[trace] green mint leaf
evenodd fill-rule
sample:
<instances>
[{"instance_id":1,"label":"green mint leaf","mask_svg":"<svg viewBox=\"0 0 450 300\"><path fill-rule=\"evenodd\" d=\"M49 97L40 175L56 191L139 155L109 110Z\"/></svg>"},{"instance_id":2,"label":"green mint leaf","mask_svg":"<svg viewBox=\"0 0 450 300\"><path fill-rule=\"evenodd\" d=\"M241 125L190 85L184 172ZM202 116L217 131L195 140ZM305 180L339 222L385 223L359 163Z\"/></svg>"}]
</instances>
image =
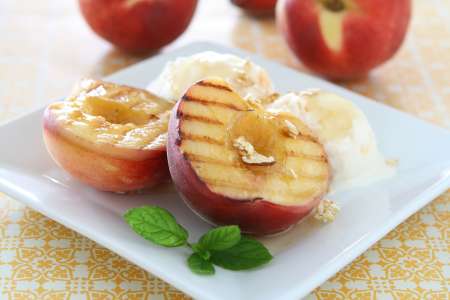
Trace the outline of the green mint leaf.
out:
<instances>
[{"instance_id":1,"label":"green mint leaf","mask_svg":"<svg viewBox=\"0 0 450 300\"><path fill-rule=\"evenodd\" d=\"M204 249L218 251L224 250L234 246L240 241L241 237L241 233L239 227L235 225L230 226L226 226L218 227L209 231L200 238L199 242L203 247Z\"/></svg>"},{"instance_id":2,"label":"green mint leaf","mask_svg":"<svg viewBox=\"0 0 450 300\"><path fill-rule=\"evenodd\" d=\"M200 254L199 255L206 260L209 260L211 255L210 251L209 251L203 247L203 245L199 243L196 243L191 245L191 249L195 252L194 253Z\"/></svg>"},{"instance_id":3,"label":"green mint leaf","mask_svg":"<svg viewBox=\"0 0 450 300\"><path fill-rule=\"evenodd\" d=\"M191 245L192 250L196 253L198 253L202 252L206 250L200 243L195 243Z\"/></svg>"},{"instance_id":4,"label":"green mint leaf","mask_svg":"<svg viewBox=\"0 0 450 300\"><path fill-rule=\"evenodd\" d=\"M222 251L213 252L211 258L212 263L229 270L244 270L254 268L260 266L269 262L273 257L265 246L258 241L247 237L242 237L240 241L237 244L230 248Z\"/></svg>"},{"instance_id":5,"label":"green mint leaf","mask_svg":"<svg viewBox=\"0 0 450 300\"><path fill-rule=\"evenodd\" d=\"M172 214L171 214L165 209L155 206L144 206L137 208L133 208L127 211L124 216L124 219L135 232L144 238L158 245L169 247L175 247L183 245L187 242L188 232L180 225L176 221Z\"/></svg>"},{"instance_id":6,"label":"green mint leaf","mask_svg":"<svg viewBox=\"0 0 450 300\"><path fill-rule=\"evenodd\" d=\"M212 275L216 272L213 265L210 261L206 260L203 258L197 253L192 253L188 259L188 265L192 272L201 275Z\"/></svg>"}]
</instances>

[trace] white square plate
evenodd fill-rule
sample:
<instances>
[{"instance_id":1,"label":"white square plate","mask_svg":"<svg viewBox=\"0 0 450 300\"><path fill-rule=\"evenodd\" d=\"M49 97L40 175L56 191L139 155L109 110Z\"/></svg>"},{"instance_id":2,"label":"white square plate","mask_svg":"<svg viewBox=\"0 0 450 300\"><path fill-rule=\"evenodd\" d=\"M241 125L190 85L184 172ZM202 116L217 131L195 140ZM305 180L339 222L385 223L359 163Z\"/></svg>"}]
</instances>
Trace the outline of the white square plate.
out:
<instances>
[{"instance_id":1,"label":"white square plate","mask_svg":"<svg viewBox=\"0 0 450 300\"><path fill-rule=\"evenodd\" d=\"M157 75L168 60L206 50L236 54L253 60L267 69L279 92L316 87L337 93L354 102L365 112L376 133L381 150L387 157L400 159L397 175L393 178L365 187L333 195L342 210L335 222L328 225L321 225L309 219L301 223L288 233L264 241L276 256L271 263L259 269L246 272L233 272L217 268L216 276L204 277L192 274L185 264L188 250L181 248L167 249L152 245L132 232L122 219L122 215L126 209L147 204L154 204L168 208L189 231L193 240L210 228L186 207L170 184L144 195L127 196L98 192L76 181L54 164L47 153L42 140L41 123L42 109L0 126L0 190L106 247L198 299L298 299L306 295L313 289L354 259L393 228L445 190L450 187L450 135L448 131L426 123L408 115L377 103L330 83L295 71L253 55L234 49L207 43L195 43L170 53L157 56L113 75L108 80L140 87L144 87Z\"/></svg>"}]
</instances>

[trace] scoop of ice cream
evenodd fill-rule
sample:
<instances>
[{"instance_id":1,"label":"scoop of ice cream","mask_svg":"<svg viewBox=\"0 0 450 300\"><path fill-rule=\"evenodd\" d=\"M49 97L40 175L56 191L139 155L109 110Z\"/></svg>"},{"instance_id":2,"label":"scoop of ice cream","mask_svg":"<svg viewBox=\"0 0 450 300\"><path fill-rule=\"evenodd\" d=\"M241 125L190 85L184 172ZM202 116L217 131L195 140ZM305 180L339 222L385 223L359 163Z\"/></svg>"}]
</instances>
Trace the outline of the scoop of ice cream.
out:
<instances>
[{"instance_id":1,"label":"scoop of ice cream","mask_svg":"<svg viewBox=\"0 0 450 300\"><path fill-rule=\"evenodd\" d=\"M167 63L159 77L154 80L148 87L149 90L161 97L173 101L177 101L189 87L198 81L210 77L219 77L223 79L239 94L245 99L257 100L268 96L273 93L272 83L266 71L261 67L248 60L243 59L231 54L224 54L209 51L203 52L187 57L181 57Z\"/></svg>"},{"instance_id":2,"label":"scoop of ice cream","mask_svg":"<svg viewBox=\"0 0 450 300\"><path fill-rule=\"evenodd\" d=\"M267 107L272 111L286 111L294 114L306 123L317 136L326 150L333 172L333 177L331 185L331 191L340 190L355 186L365 185L377 180L391 176L395 172L395 168L387 164L385 159L378 149L374 133L364 113L351 102L337 95L317 90L309 90L299 93L290 93L280 97Z\"/></svg>"}]
</instances>

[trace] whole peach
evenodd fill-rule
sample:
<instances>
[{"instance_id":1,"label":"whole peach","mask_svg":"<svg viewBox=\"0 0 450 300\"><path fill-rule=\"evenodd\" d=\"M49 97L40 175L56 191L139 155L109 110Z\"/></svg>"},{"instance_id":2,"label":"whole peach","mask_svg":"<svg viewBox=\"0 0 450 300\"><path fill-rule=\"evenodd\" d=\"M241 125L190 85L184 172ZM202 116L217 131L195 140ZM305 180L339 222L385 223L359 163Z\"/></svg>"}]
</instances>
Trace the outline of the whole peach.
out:
<instances>
[{"instance_id":1,"label":"whole peach","mask_svg":"<svg viewBox=\"0 0 450 300\"><path fill-rule=\"evenodd\" d=\"M290 48L297 57L311 70L331 79L350 79L364 76L372 69L392 57L400 47L406 34L411 14L411 0L280 0L277 5L276 17L278 25Z\"/></svg>"},{"instance_id":2,"label":"whole peach","mask_svg":"<svg viewBox=\"0 0 450 300\"><path fill-rule=\"evenodd\" d=\"M157 50L173 41L184 32L189 25L197 5L197 0L85 0L79 0L79 4L83 15L89 25L97 34L121 49L132 52L145 52Z\"/></svg>"},{"instance_id":3,"label":"whole peach","mask_svg":"<svg viewBox=\"0 0 450 300\"><path fill-rule=\"evenodd\" d=\"M231 0L232 3L237 6L249 13L259 15L265 15L272 14L274 13L277 0Z\"/></svg>"}]
</instances>

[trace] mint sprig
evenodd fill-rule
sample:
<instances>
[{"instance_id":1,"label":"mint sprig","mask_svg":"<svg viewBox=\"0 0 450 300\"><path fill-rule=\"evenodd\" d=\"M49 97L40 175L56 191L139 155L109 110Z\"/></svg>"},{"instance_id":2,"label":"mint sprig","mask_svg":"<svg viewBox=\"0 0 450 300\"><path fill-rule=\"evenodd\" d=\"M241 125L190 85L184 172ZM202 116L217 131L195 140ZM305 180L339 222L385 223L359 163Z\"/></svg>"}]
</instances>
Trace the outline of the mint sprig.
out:
<instances>
[{"instance_id":1,"label":"mint sprig","mask_svg":"<svg viewBox=\"0 0 450 300\"><path fill-rule=\"evenodd\" d=\"M216 272L213 265L209 260L205 259L197 253L194 253L189 256L188 261L188 265L192 272L193 272L200 275L212 275Z\"/></svg>"},{"instance_id":2,"label":"mint sprig","mask_svg":"<svg viewBox=\"0 0 450 300\"><path fill-rule=\"evenodd\" d=\"M235 225L227 226L218 227L209 231L202 236L199 241L199 244L203 246L204 249L218 251L227 249L235 245L240 241L241 237L241 233L239 227Z\"/></svg>"},{"instance_id":3,"label":"mint sprig","mask_svg":"<svg viewBox=\"0 0 450 300\"><path fill-rule=\"evenodd\" d=\"M212 263L214 264L230 270L244 270L257 267L264 264L268 262L273 258L269 251L258 241L247 237L242 237L238 243L232 247L228 248L223 251L213 252L211 259Z\"/></svg>"},{"instance_id":4,"label":"mint sprig","mask_svg":"<svg viewBox=\"0 0 450 300\"><path fill-rule=\"evenodd\" d=\"M187 259L187 263L192 272L201 275L213 275L215 272L214 265L231 270L245 270L255 268L267 263L273 258L267 248L258 241L246 236L242 236L239 227L235 225L218 227L210 230L203 235L197 243L191 244L188 241L188 234L187 230L177 223L172 214L163 208L155 206L142 206L144 207L134 208L129 210L124 214L124 219L135 232L144 238L158 245L166 247L172 247L187 246L191 248L193 252Z\"/></svg>"},{"instance_id":5,"label":"mint sprig","mask_svg":"<svg viewBox=\"0 0 450 300\"><path fill-rule=\"evenodd\" d=\"M139 208L132 208L125 213L124 218L126 221L135 232L144 238L156 244L167 247L177 247L186 244L188 236L187 230L177 223L174 217L165 209L155 206L144 206Z\"/></svg>"}]
</instances>

